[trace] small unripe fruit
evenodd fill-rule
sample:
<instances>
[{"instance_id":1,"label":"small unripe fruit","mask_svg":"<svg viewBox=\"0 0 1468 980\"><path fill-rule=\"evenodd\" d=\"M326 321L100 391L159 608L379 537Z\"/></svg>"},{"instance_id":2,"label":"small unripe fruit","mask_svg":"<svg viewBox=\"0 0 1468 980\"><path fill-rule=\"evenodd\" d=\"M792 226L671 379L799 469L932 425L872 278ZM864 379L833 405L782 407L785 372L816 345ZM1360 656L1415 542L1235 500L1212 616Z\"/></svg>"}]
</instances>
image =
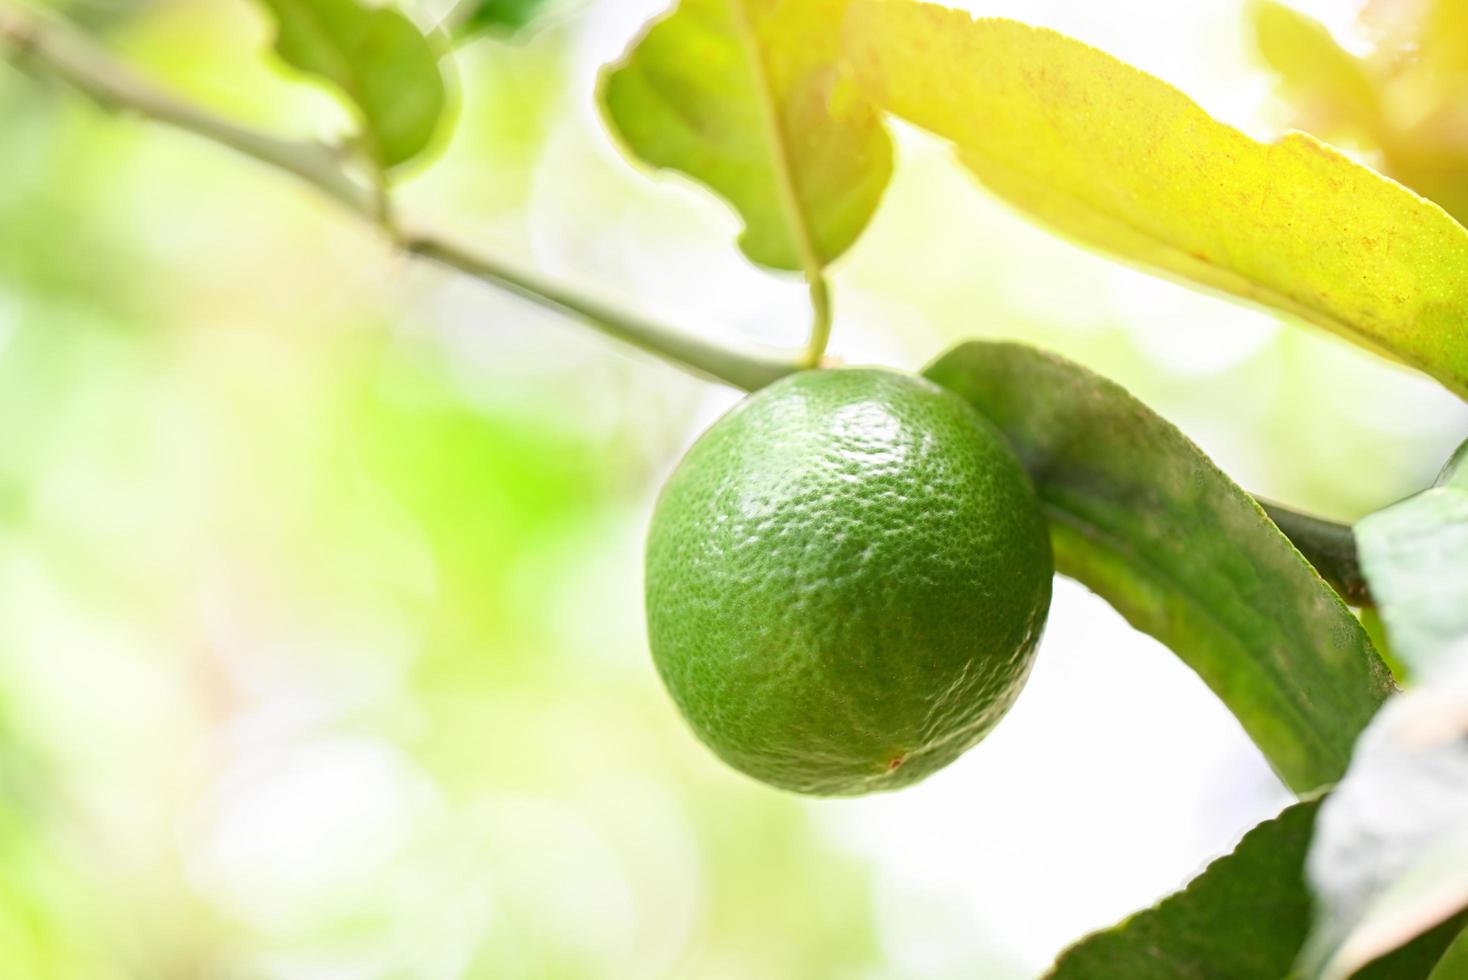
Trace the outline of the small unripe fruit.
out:
<instances>
[{"instance_id":1,"label":"small unripe fruit","mask_svg":"<svg viewBox=\"0 0 1468 980\"><path fill-rule=\"evenodd\" d=\"M698 736L731 766L777 787L814 794L856 794L908 785L950 762L985 735L1012 704L1028 674L1050 602L1053 565L1047 529L1029 479L997 430L958 396L921 378L889 371L852 369L794 374L753 394L712 426L689 451L663 490L652 521L647 548L646 600L652 653L669 691Z\"/></svg>"}]
</instances>

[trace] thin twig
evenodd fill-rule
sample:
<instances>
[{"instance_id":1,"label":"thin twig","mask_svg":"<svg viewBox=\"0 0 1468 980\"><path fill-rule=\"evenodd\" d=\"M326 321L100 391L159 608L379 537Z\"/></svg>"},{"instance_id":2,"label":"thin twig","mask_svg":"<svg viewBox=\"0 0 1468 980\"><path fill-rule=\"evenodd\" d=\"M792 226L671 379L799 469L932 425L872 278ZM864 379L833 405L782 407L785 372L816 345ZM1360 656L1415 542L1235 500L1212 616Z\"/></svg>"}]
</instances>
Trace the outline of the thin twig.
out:
<instances>
[{"instance_id":1,"label":"thin twig","mask_svg":"<svg viewBox=\"0 0 1468 980\"><path fill-rule=\"evenodd\" d=\"M778 360L754 350L743 350L708 340L697 332L674 329L626 314L520 271L513 270L486 255L438 237L407 235L402 246L413 254L442 263L543 306L595 326L601 332L655 354L682 368L751 392L799 369L792 360Z\"/></svg>"}]
</instances>

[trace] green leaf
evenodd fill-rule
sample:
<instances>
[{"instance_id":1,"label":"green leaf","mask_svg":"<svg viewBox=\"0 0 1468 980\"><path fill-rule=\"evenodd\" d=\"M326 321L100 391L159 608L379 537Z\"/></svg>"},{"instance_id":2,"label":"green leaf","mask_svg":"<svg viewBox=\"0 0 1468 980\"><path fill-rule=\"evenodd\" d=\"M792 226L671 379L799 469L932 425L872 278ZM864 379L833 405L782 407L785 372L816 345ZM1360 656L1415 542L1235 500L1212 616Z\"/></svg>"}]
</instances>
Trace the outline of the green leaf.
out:
<instances>
[{"instance_id":1,"label":"green leaf","mask_svg":"<svg viewBox=\"0 0 1468 980\"><path fill-rule=\"evenodd\" d=\"M420 153L430 145L443 116L447 98L437 53L426 37L399 11L385 7L368 7L354 0L261 0L279 27L274 48L287 65L326 81L353 106L360 120L362 145L370 158L383 168L399 165Z\"/></svg>"},{"instance_id":2,"label":"green leaf","mask_svg":"<svg viewBox=\"0 0 1468 980\"><path fill-rule=\"evenodd\" d=\"M1252 13L1256 39L1261 56L1278 75L1291 98L1310 107L1311 115L1319 117L1316 132L1347 126L1373 136L1382 128L1382 114L1376 83L1361 60L1340 46L1324 25L1275 0L1256 0Z\"/></svg>"},{"instance_id":3,"label":"green leaf","mask_svg":"<svg viewBox=\"0 0 1468 980\"><path fill-rule=\"evenodd\" d=\"M1460 913L1419 935L1406 944L1373 961L1369 965L1350 974L1352 980L1404 980L1421 977L1430 980L1451 980L1468 976L1463 973L1452 973L1453 965L1448 956L1455 942L1468 924L1468 916Z\"/></svg>"},{"instance_id":4,"label":"green leaf","mask_svg":"<svg viewBox=\"0 0 1468 980\"><path fill-rule=\"evenodd\" d=\"M1279 980L1288 974L1311 925L1311 897L1302 872L1320 801L1314 800L1295 804L1247 833L1233 852L1213 862L1183 890L1111 928L1089 936L1062 953L1047 978L1051 980L1174 980L1191 977L1237 980Z\"/></svg>"},{"instance_id":5,"label":"green leaf","mask_svg":"<svg viewBox=\"0 0 1468 980\"><path fill-rule=\"evenodd\" d=\"M1468 232L1440 208L1304 134L1292 133L1275 144L1261 144L1211 118L1177 90L1063 34L1000 19L973 20L967 13L907 0L852 0L844 33L850 70L874 103L957 144L963 162L997 195L1081 242L1168 275L1292 313L1416 367L1468 396Z\"/></svg>"},{"instance_id":6,"label":"green leaf","mask_svg":"<svg viewBox=\"0 0 1468 980\"><path fill-rule=\"evenodd\" d=\"M847 0L682 0L671 13L652 25L621 62L606 71L600 95L608 120L632 154L654 167L676 170L712 188L735 207L746 223L739 245L750 259L767 267L802 271L812 279L854 242L873 214L891 173L891 144L880 117L838 70L839 28Z\"/></svg>"},{"instance_id":7,"label":"green leaf","mask_svg":"<svg viewBox=\"0 0 1468 980\"><path fill-rule=\"evenodd\" d=\"M1003 431L1029 472L1051 523L1057 569L1101 594L1135 626L1169 645L1228 706L1286 784L1302 793L1333 782L1344 773L1355 740L1392 687L1388 673L1353 615L1244 491L1234 484L1184 435L1116 385L1062 358L1017 344L971 342L956 348L927 369L927 376L964 397Z\"/></svg>"},{"instance_id":8,"label":"green leaf","mask_svg":"<svg viewBox=\"0 0 1468 980\"><path fill-rule=\"evenodd\" d=\"M486 33L502 36L511 36L529 27L542 12L553 4L556 0L472 0L462 5L465 9L454 32L460 38Z\"/></svg>"},{"instance_id":9,"label":"green leaf","mask_svg":"<svg viewBox=\"0 0 1468 980\"><path fill-rule=\"evenodd\" d=\"M1464 443L1434 487L1361 520L1355 527L1358 550L1371 591L1394 647L1411 672L1421 672L1455 641L1468 635L1468 443Z\"/></svg>"},{"instance_id":10,"label":"green leaf","mask_svg":"<svg viewBox=\"0 0 1468 980\"><path fill-rule=\"evenodd\" d=\"M1318 921L1300 961L1309 976L1338 980L1352 975L1360 966L1432 930L1447 934L1441 944L1446 946L1457 929L1443 924L1455 920L1468 905L1468 717L1468 644L1467 640L1448 658L1438 662L1428 684L1389 701L1361 738L1349 772L1322 807L1307 864L1308 877L1320 902Z\"/></svg>"}]
</instances>

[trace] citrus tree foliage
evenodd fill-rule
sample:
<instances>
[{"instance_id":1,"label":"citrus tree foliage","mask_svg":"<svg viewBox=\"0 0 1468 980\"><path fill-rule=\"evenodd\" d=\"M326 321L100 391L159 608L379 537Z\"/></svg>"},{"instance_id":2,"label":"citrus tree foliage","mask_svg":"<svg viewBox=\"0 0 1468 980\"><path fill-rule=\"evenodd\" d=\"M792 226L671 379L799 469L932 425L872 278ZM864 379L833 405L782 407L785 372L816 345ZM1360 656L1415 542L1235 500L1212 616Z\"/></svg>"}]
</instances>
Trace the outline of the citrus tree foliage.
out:
<instances>
[{"instance_id":1,"label":"citrus tree foliage","mask_svg":"<svg viewBox=\"0 0 1468 980\"><path fill-rule=\"evenodd\" d=\"M348 184L321 176L338 161L335 148L256 136L144 91L133 77L93 69L91 52L3 9L8 52L102 100L202 134L329 189L413 253L446 263L728 382L753 388L821 360L832 316L827 275L871 225L894 167L889 115L949 141L978 184L1050 229L1124 262L1318 326L1426 373L1459 396L1468 396L1468 231L1451 215L1468 213L1461 137L1468 23L1458 0L1385 5L1378 52L1357 58L1320 25L1271 0L1252 6L1259 49L1318 136L1293 133L1263 144L1213 119L1183 93L1096 49L1052 31L912 0L680 0L644 27L590 93L633 164L678 172L710 190L744 220L739 246L755 264L808 278L817 322L805 357L765 362L655 327L432 238L404 234L391 214L387 174L448 137L452 42L524 29L549 5L533 0L468 0L435 24L425 10L357 0L260 0L281 63L336 93L353 119ZM965 343L925 372L995 428L1023 468L1012 472L1044 513L1058 570L1091 587L1136 626L1163 641L1208 683L1301 801L1253 831L1176 896L1072 947L1054 967L1056 978L1197 976L1243 978L1455 975L1466 942L1454 943L1468 899L1468 467L1461 452L1434 488L1365 519L1318 553L1349 567L1360 554L1353 600L1374 603L1413 688L1398 694L1364 628L1309 561L1308 521L1294 542L1194 444L1126 391L1072 363L1019 344ZM1316 136L1372 146L1386 174L1355 161ZM815 531L808 546L840 548L845 539ZM763 639L767 623L741 621L746 638ZM807 745L759 746L798 757ZM769 698L783 687L762 676ZM861 786L884 782L863 769Z\"/></svg>"}]
</instances>

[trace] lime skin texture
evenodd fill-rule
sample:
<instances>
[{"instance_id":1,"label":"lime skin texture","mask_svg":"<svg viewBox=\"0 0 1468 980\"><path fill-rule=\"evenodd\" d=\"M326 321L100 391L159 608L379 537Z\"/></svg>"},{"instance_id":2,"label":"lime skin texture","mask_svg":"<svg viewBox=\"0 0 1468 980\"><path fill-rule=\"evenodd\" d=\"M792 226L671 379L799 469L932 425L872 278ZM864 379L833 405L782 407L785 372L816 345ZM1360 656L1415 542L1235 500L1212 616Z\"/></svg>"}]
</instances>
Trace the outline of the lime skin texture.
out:
<instances>
[{"instance_id":1,"label":"lime skin texture","mask_svg":"<svg viewBox=\"0 0 1468 980\"><path fill-rule=\"evenodd\" d=\"M795 373L751 395L712 426L689 450L662 491L651 522L646 555L646 597L650 644L658 671L676 703L700 739L732 767L776 787L816 795L852 795L907 786L946 765L982 738L1013 703L1030 669L1052 595L1053 562L1047 528L1028 477L998 431L958 395L914 375L871 368Z\"/></svg>"}]
</instances>

